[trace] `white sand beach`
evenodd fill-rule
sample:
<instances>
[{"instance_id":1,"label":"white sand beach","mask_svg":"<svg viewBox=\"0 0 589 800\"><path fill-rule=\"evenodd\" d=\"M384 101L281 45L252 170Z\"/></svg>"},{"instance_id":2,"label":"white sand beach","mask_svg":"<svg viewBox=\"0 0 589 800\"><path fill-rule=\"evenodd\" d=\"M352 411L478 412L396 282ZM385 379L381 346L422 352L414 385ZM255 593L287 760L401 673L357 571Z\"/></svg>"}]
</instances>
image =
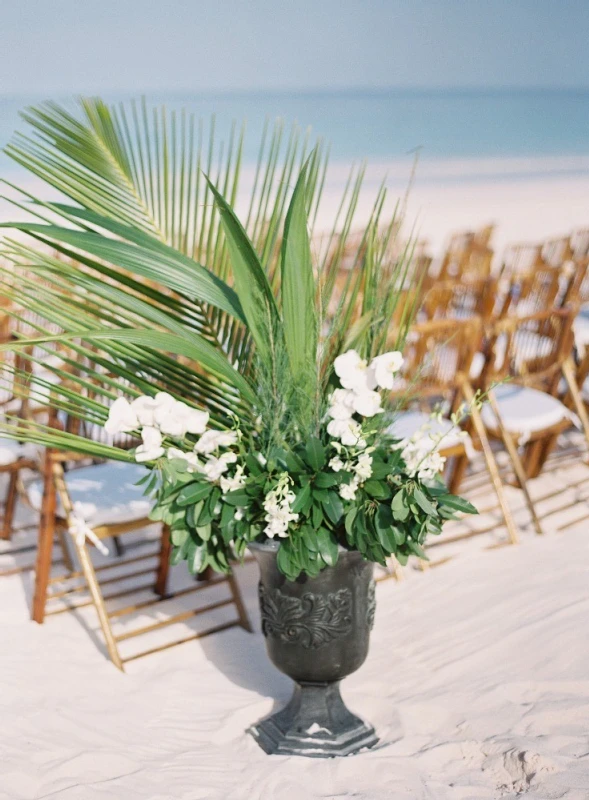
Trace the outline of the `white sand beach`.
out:
<instances>
[{"instance_id":1,"label":"white sand beach","mask_svg":"<svg viewBox=\"0 0 589 800\"><path fill-rule=\"evenodd\" d=\"M515 243L532 242L569 234L573 229L589 227L589 158L573 158L510 159L454 159L418 163L415 176L408 195L405 217L405 230L408 235L413 230L434 257L440 257L451 234L495 224L492 243L498 262L506 246ZM397 201L403 201L410 183L412 163L405 160L399 161L369 163L352 228L360 229L369 218L379 186L386 179L388 199L385 209L391 215ZM328 170L315 230L319 232L331 230L351 167L349 163L332 163ZM57 199L43 184L23 173L9 176L12 182L44 200ZM254 177L254 168L245 164L236 208L245 220ZM26 213L0 198L0 222L22 219ZM17 196L12 188L5 186L2 195L13 198Z\"/></svg>"},{"instance_id":2,"label":"white sand beach","mask_svg":"<svg viewBox=\"0 0 589 800\"><path fill-rule=\"evenodd\" d=\"M33 573L0 576L0 800L305 800L343 798L358 800L476 800L524 797L534 800L586 800L589 796L589 698L587 620L589 607L587 515L589 470L577 459L568 472L551 472L531 485L541 513L547 517L545 538L531 534L519 491L507 489L525 538L520 546L488 550L504 537L496 513L486 511L491 496L484 478L471 498L485 512L471 525L496 529L449 549L461 557L425 573L409 570L407 581L379 583L377 593L378 610L369 658L363 668L345 682L343 692L351 708L374 724L382 740L375 750L335 762L266 756L244 730L289 699L291 683L267 661L258 619L255 564L240 567L238 575L256 632L253 636L236 628L132 662L123 676L107 659L93 609L50 617L42 627L29 621ZM510 177L506 175L456 181L418 176L410 197L407 219L418 219L419 232L437 256L450 232L496 223L495 252L509 242L548 238L589 224L589 176L554 174ZM34 555L35 528L17 534L11 544L0 543L0 572L9 571ZM330 224L341 187L337 168L328 182L319 227ZM370 169L356 221L359 226L367 216L383 170ZM391 196L403 195L407 176L392 172ZM197 621L173 627L190 634ZM14 214L4 202L0 214L5 220ZM31 548L22 556L12 557L12 549Z\"/></svg>"},{"instance_id":3,"label":"white sand beach","mask_svg":"<svg viewBox=\"0 0 589 800\"><path fill-rule=\"evenodd\" d=\"M507 489L525 538L521 545L488 550L500 537L500 530L459 545L460 557L425 573L408 569L404 582L384 581L377 586L377 613L370 654L364 666L344 683L343 695L351 708L374 724L381 738L378 748L346 759L328 761L264 755L245 729L288 700L291 683L267 661L257 608L255 563L248 563L237 572L256 633L235 628L131 662L125 675L108 662L92 609L53 616L41 627L29 621L31 572L0 578L0 800L306 800L344 798L359 800L481 800L491 798L542 800L585 800L589 795L589 759L587 736L589 717L588 642L585 633L589 603L587 522L569 523L589 512L588 467L572 463L531 484L547 529L543 538L526 529L527 516L517 489ZM34 541L34 531L17 533L11 545L1 545L0 570L20 562L9 550ZM478 489L478 503L484 509L488 488ZM180 626L185 634L201 623L192 621Z\"/></svg>"}]
</instances>

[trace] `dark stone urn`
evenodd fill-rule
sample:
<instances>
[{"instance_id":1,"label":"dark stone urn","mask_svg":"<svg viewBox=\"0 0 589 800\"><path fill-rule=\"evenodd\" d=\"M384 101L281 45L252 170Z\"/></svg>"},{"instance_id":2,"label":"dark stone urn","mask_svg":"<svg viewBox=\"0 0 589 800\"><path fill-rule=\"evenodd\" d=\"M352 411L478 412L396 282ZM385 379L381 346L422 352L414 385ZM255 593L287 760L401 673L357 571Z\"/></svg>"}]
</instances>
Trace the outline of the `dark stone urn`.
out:
<instances>
[{"instance_id":1,"label":"dark stone urn","mask_svg":"<svg viewBox=\"0 0 589 800\"><path fill-rule=\"evenodd\" d=\"M295 681L293 697L285 708L256 724L249 731L266 753L318 757L346 756L375 745L378 739L373 728L348 710L340 695L340 681L358 669L366 659L375 608L375 590L372 564L364 561L359 553L341 548L337 565L325 569L315 578L302 576L294 582L287 579L277 568L278 541L261 544L255 543L249 545L260 566L259 592L262 626L269 657L276 667Z\"/></svg>"}]
</instances>

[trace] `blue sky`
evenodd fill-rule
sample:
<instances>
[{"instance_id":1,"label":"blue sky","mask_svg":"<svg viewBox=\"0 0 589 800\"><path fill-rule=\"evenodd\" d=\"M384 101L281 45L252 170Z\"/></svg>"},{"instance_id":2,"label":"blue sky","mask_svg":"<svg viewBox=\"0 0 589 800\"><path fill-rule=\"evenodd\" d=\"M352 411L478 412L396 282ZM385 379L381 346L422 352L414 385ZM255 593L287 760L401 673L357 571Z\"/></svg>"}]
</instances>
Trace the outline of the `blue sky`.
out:
<instances>
[{"instance_id":1,"label":"blue sky","mask_svg":"<svg viewBox=\"0 0 589 800\"><path fill-rule=\"evenodd\" d=\"M356 87L523 87L589 87L589 0L99 0L17 0L3 4L0 25L0 94L61 94L74 92L205 91L342 89Z\"/></svg>"}]
</instances>

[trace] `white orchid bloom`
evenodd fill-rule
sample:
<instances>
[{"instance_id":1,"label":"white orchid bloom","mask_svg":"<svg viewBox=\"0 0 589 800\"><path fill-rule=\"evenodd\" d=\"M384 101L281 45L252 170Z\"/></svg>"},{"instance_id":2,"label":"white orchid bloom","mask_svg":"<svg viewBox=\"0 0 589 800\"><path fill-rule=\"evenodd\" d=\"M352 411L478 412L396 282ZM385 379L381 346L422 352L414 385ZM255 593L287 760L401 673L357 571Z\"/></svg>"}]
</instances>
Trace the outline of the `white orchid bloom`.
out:
<instances>
[{"instance_id":1,"label":"white orchid bloom","mask_svg":"<svg viewBox=\"0 0 589 800\"><path fill-rule=\"evenodd\" d=\"M359 483L358 479L354 478L349 484L342 484L339 488L339 493L342 499L352 501L356 499L356 495Z\"/></svg>"},{"instance_id":2,"label":"white orchid bloom","mask_svg":"<svg viewBox=\"0 0 589 800\"><path fill-rule=\"evenodd\" d=\"M202 471L197 456L195 453L187 453L179 449L171 447L167 449L166 454L169 459L181 459L188 463L188 472L193 472L196 470Z\"/></svg>"},{"instance_id":3,"label":"white orchid bloom","mask_svg":"<svg viewBox=\"0 0 589 800\"><path fill-rule=\"evenodd\" d=\"M186 406L188 410L185 414L186 432L192 434L203 434L206 430L209 420L209 412L203 411Z\"/></svg>"},{"instance_id":4,"label":"white orchid bloom","mask_svg":"<svg viewBox=\"0 0 589 800\"><path fill-rule=\"evenodd\" d=\"M155 398L143 395L137 398L132 401L131 406L137 416L139 424L142 426L155 427L155 412L158 404Z\"/></svg>"},{"instance_id":5,"label":"white orchid bloom","mask_svg":"<svg viewBox=\"0 0 589 800\"><path fill-rule=\"evenodd\" d=\"M342 460L338 455L329 461L329 466L333 471L338 472L343 470L345 466L344 462Z\"/></svg>"},{"instance_id":6,"label":"white orchid bloom","mask_svg":"<svg viewBox=\"0 0 589 800\"><path fill-rule=\"evenodd\" d=\"M186 424L186 416L182 409L186 407L183 403L174 401L173 405L163 405L156 408L154 415L154 421L162 433L177 438L183 438L187 431Z\"/></svg>"},{"instance_id":7,"label":"white orchid bloom","mask_svg":"<svg viewBox=\"0 0 589 800\"><path fill-rule=\"evenodd\" d=\"M372 417L384 410L381 407L381 397L379 393L375 391L364 391L361 393L355 394L353 400L353 407L355 412L365 417Z\"/></svg>"},{"instance_id":8,"label":"white orchid bloom","mask_svg":"<svg viewBox=\"0 0 589 800\"><path fill-rule=\"evenodd\" d=\"M228 431L206 430L195 445L195 450L200 453L207 454L211 454L220 447L228 447L237 444L238 436L236 431Z\"/></svg>"},{"instance_id":9,"label":"white orchid bloom","mask_svg":"<svg viewBox=\"0 0 589 800\"><path fill-rule=\"evenodd\" d=\"M404 361L401 351L391 351L374 358L370 365L373 372L376 383L382 389L393 389L395 384L395 374L399 371L402 366Z\"/></svg>"},{"instance_id":10,"label":"white orchid bloom","mask_svg":"<svg viewBox=\"0 0 589 800\"><path fill-rule=\"evenodd\" d=\"M351 390L358 392L376 389L376 383L373 372L370 368L365 360L363 360L355 350L350 350L345 353L337 357L334 362L334 369L339 378L342 387Z\"/></svg>"},{"instance_id":11,"label":"white orchid bloom","mask_svg":"<svg viewBox=\"0 0 589 800\"><path fill-rule=\"evenodd\" d=\"M233 476L228 478L222 477L220 479L220 484L221 490L225 495L229 492L234 491L243 487L245 483L244 469L243 465L238 465Z\"/></svg>"},{"instance_id":12,"label":"white orchid bloom","mask_svg":"<svg viewBox=\"0 0 589 800\"><path fill-rule=\"evenodd\" d=\"M152 461L162 456L165 452L162 446L162 437L161 433L157 428L149 426L144 426L141 433L143 444L137 447L135 453L135 458L137 462Z\"/></svg>"},{"instance_id":13,"label":"white orchid bloom","mask_svg":"<svg viewBox=\"0 0 589 800\"><path fill-rule=\"evenodd\" d=\"M340 440L344 446L352 446L357 445L361 441L361 426L351 418L350 420L331 420L327 427L327 431L329 435Z\"/></svg>"},{"instance_id":14,"label":"white orchid bloom","mask_svg":"<svg viewBox=\"0 0 589 800\"><path fill-rule=\"evenodd\" d=\"M218 457L211 456L203 466L203 471L209 481L213 482L218 480L228 469L230 463L234 463L237 459L237 456L233 453L225 453Z\"/></svg>"},{"instance_id":15,"label":"white orchid bloom","mask_svg":"<svg viewBox=\"0 0 589 800\"><path fill-rule=\"evenodd\" d=\"M372 458L368 453L364 453L359 456L357 463L354 465L353 470L361 481L368 480L372 474Z\"/></svg>"},{"instance_id":16,"label":"white orchid bloom","mask_svg":"<svg viewBox=\"0 0 589 800\"><path fill-rule=\"evenodd\" d=\"M353 416L354 410L353 406L355 395L353 391L345 389L336 389L333 393L330 399L330 405L328 409L328 414L331 418L343 420L349 419Z\"/></svg>"},{"instance_id":17,"label":"white orchid bloom","mask_svg":"<svg viewBox=\"0 0 589 800\"><path fill-rule=\"evenodd\" d=\"M118 397L109 410L109 415L104 427L107 432L112 435L130 432L139 427L139 421L137 415L128 401L123 397Z\"/></svg>"}]
</instances>

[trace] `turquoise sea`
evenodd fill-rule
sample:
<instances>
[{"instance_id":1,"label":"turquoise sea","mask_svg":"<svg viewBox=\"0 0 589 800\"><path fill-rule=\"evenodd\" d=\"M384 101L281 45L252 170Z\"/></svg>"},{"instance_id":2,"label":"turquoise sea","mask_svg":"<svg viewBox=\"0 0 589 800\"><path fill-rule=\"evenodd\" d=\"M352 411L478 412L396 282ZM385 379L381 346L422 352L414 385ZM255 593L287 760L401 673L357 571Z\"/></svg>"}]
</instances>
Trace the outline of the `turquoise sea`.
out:
<instances>
[{"instance_id":1,"label":"turquoise sea","mask_svg":"<svg viewBox=\"0 0 589 800\"><path fill-rule=\"evenodd\" d=\"M282 117L288 122L297 121L332 143L332 160L346 162L365 158L373 162L403 160L418 147L423 161L498 159L542 159L554 172L585 174L589 171L589 89L571 90L531 90L410 90L273 93L172 94L146 94L148 101L176 109L184 107L207 119L215 112L219 132L228 131L231 119L247 119L246 160L254 160L264 118ZM25 128L18 114L20 108L46 98L38 97L0 97L0 145L5 145L15 129ZM13 173L14 168L5 156L0 155L1 174ZM116 102L129 97L106 95L105 99ZM67 98L53 98L71 102Z\"/></svg>"}]
</instances>

